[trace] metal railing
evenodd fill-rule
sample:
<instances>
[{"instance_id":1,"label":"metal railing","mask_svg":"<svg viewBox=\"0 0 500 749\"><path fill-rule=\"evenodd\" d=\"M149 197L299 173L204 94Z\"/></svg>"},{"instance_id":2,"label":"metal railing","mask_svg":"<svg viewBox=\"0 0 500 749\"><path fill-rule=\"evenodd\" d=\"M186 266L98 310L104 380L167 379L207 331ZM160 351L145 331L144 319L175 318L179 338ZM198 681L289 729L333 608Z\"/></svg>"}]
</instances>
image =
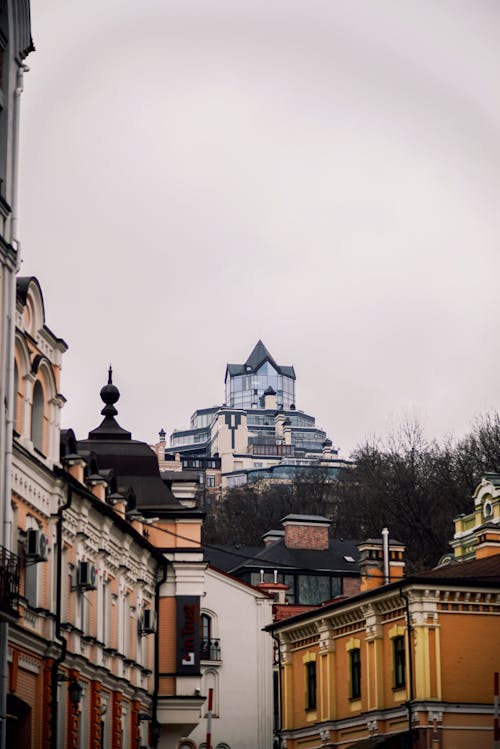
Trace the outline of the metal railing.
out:
<instances>
[{"instance_id":1,"label":"metal railing","mask_svg":"<svg viewBox=\"0 0 500 749\"><path fill-rule=\"evenodd\" d=\"M202 639L200 647L200 659L212 661L217 660L221 660L220 639Z\"/></svg>"},{"instance_id":2,"label":"metal railing","mask_svg":"<svg viewBox=\"0 0 500 749\"><path fill-rule=\"evenodd\" d=\"M21 562L20 557L0 545L0 612L12 616L18 616L18 607L20 580L20 570Z\"/></svg>"}]
</instances>

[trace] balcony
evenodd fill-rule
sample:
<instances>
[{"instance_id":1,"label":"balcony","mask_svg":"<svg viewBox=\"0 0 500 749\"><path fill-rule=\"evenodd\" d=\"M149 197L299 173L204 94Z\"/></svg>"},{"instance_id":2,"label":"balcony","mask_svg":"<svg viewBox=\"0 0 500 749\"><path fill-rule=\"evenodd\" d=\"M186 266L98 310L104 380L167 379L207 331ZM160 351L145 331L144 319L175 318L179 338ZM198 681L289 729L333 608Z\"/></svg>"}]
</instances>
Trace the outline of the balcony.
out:
<instances>
[{"instance_id":1,"label":"balcony","mask_svg":"<svg viewBox=\"0 0 500 749\"><path fill-rule=\"evenodd\" d=\"M0 545L0 620L15 621L18 617L18 607L20 576L20 567L21 561L19 557Z\"/></svg>"},{"instance_id":2,"label":"balcony","mask_svg":"<svg viewBox=\"0 0 500 749\"><path fill-rule=\"evenodd\" d=\"M221 661L220 639L202 639L200 646L200 660L211 661Z\"/></svg>"},{"instance_id":3,"label":"balcony","mask_svg":"<svg viewBox=\"0 0 500 749\"><path fill-rule=\"evenodd\" d=\"M265 442L259 441L249 445L249 453L254 456L265 457L289 457L295 455L295 446L281 443L277 443L274 441Z\"/></svg>"}]
</instances>

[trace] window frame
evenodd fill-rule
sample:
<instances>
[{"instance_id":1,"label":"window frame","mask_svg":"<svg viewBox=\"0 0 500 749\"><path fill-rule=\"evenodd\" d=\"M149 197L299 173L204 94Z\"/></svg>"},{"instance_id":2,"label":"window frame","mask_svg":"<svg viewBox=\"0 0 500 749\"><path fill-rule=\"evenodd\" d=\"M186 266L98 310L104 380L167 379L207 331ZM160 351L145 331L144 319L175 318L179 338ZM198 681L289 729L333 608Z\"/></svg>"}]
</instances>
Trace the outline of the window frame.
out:
<instances>
[{"instance_id":1,"label":"window frame","mask_svg":"<svg viewBox=\"0 0 500 749\"><path fill-rule=\"evenodd\" d=\"M406 644L404 635L398 635L392 639L393 659L393 689L404 689L406 686Z\"/></svg>"},{"instance_id":2,"label":"window frame","mask_svg":"<svg viewBox=\"0 0 500 749\"><path fill-rule=\"evenodd\" d=\"M305 711L316 710L317 706L317 677L316 660L309 660L304 664L305 668Z\"/></svg>"},{"instance_id":3,"label":"window frame","mask_svg":"<svg viewBox=\"0 0 500 749\"><path fill-rule=\"evenodd\" d=\"M359 700L361 696L361 649L358 647L354 647L349 652L349 692L351 700Z\"/></svg>"}]
</instances>

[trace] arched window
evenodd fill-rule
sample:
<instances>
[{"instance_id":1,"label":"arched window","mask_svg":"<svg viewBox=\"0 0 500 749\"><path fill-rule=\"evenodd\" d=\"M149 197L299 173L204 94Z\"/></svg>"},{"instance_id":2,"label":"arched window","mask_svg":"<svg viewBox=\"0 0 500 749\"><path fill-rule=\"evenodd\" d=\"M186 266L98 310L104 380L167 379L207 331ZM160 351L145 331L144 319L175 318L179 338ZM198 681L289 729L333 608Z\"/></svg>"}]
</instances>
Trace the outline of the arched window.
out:
<instances>
[{"instance_id":1,"label":"arched window","mask_svg":"<svg viewBox=\"0 0 500 749\"><path fill-rule=\"evenodd\" d=\"M38 379L34 385L32 407L31 430L31 437L34 447L43 453L44 401L44 394L43 387Z\"/></svg>"},{"instance_id":2,"label":"arched window","mask_svg":"<svg viewBox=\"0 0 500 749\"><path fill-rule=\"evenodd\" d=\"M14 390L13 394L14 404L13 402L14 408L14 430L18 432L18 398L19 380L19 376L17 364L16 362L14 365Z\"/></svg>"},{"instance_id":3,"label":"arched window","mask_svg":"<svg viewBox=\"0 0 500 749\"><path fill-rule=\"evenodd\" d=\"M215 636L217 634L213 617L206 613L202 613L200 621L201 650L200 654L201 660L210 660L208 661L220 660L221 656L220 649L220 643L219 638Z\"/></svg>"}]
</instances>

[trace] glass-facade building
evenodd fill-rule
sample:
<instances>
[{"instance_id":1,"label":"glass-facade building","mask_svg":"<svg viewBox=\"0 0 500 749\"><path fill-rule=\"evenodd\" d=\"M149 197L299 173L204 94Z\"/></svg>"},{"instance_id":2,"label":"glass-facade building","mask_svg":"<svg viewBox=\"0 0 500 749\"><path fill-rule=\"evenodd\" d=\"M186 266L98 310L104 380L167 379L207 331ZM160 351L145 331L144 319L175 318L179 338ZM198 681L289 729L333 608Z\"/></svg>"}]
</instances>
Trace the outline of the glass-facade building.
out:
<instances>
[{"instance_id":1,"label":"glass-facade building","mask_svg":"<svg viewBox=\"0 0 500 749\"><path fill-rule=\"evenodd\" d=\"M264 394L269 388L273 389L277 397L277 404L288 410L295 402L295 379L280 372L267 360L254 373L229 376L226 381L226 404L233 408L240 408L246 410L264 408Z\"/></svg>"},{"instance_id":2,"label":"glass-facade building","mask_svg":"<svg viewBox=\"0 0 500 749\"><path fill-rule=\"evenodd\" d=\"M227 364L225 383L226 389L226 405L232 408L240 408L245 410L260 409L264 408L264 394L270 388L274 391L278 408L289 409L295 407L295 372L293 366L283 366L276 363L260 339L244 364Z\"/></svg>"},{"instance_id":3,"label":"glass-facade building","mask_svg":"<svg viewBox=\"0 0 500 749\"><path fill-rule=\"evenodd\" d=\"M224 424L224 417L218 422L219 415L225 411L240 410L246 413L245 427L247 434L244 448L240 448L234 468L227 471L227 475L239 469L242 459L246 459L245 470L250 482L250 474L258 480L258 470L262 474L269 470L269 480L278 479L278 472L273 473L272 466L281 466L291 474L322 459L325 445L330 445L329 454L334 452L324 430L316 425L314 417L296 409L296 378L293 366L285 366L277 363L260 339L244 363L238 364L227 364L225 378L225 402L220 406L214 406L197 410L193 415L188 429L172 431L170 445L165 454L173 458L177 452L181 457L218 455L219 444L218 439L220 424ZM239 417L227 415L228 420ZM228 482L238 479L233 477Z\"/></svg>"}]
</instances>

